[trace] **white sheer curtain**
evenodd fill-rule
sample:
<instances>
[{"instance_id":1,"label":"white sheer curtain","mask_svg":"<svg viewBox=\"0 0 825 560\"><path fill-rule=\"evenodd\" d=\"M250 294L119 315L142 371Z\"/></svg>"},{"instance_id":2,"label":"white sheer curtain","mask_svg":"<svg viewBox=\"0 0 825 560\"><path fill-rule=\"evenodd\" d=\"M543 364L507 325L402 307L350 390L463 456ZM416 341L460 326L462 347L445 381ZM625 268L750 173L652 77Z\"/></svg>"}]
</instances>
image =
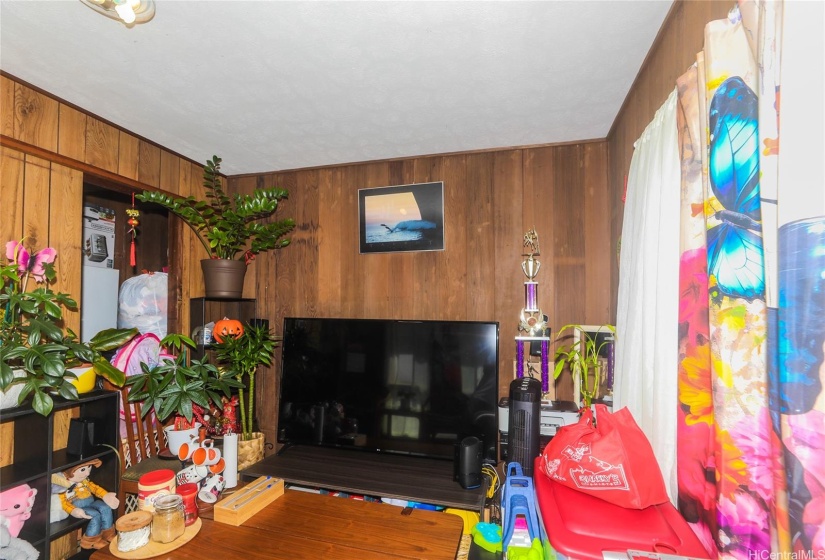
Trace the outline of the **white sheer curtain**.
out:
<instances>
[{"instance_id":1,"label":"white sheer curtain","mask_svg":"<svg viewBox=\"0 0 825 560\"><path fill-rule=\"evenodd\" d=\"M676 466L677 344L679 261L680 182L680 164L676 121L677 95L675 88L636 143L628 178L621 242L617 317L616 378L614 389L614 405L616 410L626 405L652 444L672 501L677 497Z\"/></svg>"}]
</instances>

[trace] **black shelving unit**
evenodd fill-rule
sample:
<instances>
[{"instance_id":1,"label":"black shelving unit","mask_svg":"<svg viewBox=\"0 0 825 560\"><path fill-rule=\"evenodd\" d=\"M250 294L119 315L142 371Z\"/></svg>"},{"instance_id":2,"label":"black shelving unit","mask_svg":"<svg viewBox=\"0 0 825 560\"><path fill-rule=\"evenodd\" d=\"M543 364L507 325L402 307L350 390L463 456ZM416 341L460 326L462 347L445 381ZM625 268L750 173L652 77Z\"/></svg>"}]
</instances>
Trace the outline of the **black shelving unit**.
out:
<instances>
[{"instance_id":1,"label":"black shelving unit","mask_svg":"<svg viewBox=\"0 0 825 560\"><path fill-rule=\"evenodd\" d=\"M0 492L25 484L37 490L30 518L24 522L19 538L28 541L40 552L40 558L49 559L52 541L85 526L87 520L71 517L54 523L50 523L50 507L52 496L52 475L89 460L100 459L103 465L93 471L92 481L110 491L117 492L119 486L118 425L118 393L110 391L93 391L72 402L56 398L53 412L47 417L43 417L28 406L0 410L0 419L4 435L13 434L10 457L3 457L3 462L10 462L0 468ZM69 417L75 417L96 419L95 446L92 452L81 457L66 452Z\"/></svg>"},{"instance_id":2,"label":"black shelving unit","mask_svg":"<svg viewBox=\"0 0 825 560\"><path fill-rule=\"evenodd\" d=\"M256 299L251 298L231 299L198 297L190 299L190 327L194 333L195 329L211 322L216 322L224 318L236 319L245 324L256 317ZM203 344L196 337L195 341L198 345L197 349L193 354L193 358L200 359L209 349L211 344Z\"/></svg>"}]
</instances>

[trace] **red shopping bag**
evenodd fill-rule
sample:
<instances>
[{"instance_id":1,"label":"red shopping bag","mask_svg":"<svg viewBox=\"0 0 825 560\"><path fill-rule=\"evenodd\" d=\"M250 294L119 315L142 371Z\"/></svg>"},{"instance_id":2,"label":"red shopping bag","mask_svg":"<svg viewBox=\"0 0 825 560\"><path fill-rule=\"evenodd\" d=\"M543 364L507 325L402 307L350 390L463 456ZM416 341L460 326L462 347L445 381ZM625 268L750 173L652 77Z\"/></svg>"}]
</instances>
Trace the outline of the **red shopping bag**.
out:
<instances>
[{"instance_id":1,"label":"red shopping bag","mask_svg":"<svg viewBox=\"0 0 825 560\"><path fill-rule=\"evenodd\" d=\"M542 455L545 472L549 477L566 486L626 508L641 509L666 502L668 498L662 475L650 444L626 407L611 414L605 405L596 405L596 423L591 409L584 409L579 423L562 427L546 446Z\"/></svg>"}]
</instances>

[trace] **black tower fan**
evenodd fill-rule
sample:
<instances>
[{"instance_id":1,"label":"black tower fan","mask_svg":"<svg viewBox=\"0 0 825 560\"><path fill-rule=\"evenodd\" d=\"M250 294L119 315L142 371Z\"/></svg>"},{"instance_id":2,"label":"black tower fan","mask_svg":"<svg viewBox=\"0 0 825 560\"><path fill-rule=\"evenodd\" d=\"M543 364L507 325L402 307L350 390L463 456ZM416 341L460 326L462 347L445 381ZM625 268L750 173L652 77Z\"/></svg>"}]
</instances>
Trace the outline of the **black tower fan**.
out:
<instances>
[{"instance_id":1,"label":"black tower fan","mask_svg":"<svg viewBox=\"0 0 825 560\"><path fill-rule=\"evenodd\" d=\"M510 404L508 442L508 462L516 462L521 465L524 475L532 477L534 460L540 453L540 424L541 382L535 378L523 377L510 383Z\"/></svg>"}]
</instances>

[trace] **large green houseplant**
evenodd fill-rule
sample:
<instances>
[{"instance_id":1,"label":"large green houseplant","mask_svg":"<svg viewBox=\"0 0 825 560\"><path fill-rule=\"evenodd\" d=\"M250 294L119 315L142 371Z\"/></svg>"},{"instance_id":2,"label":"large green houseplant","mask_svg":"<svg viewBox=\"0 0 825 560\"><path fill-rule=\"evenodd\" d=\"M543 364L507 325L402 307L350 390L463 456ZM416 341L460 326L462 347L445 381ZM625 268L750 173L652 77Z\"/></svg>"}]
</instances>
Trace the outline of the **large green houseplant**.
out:
<instances>
[{"instance_id":1,"label":"large green houseplant","mask_svg":"<svg viewBox=\"0 0 825 560\"><path fill-rule=\"evenodd\" d=\"M590 407L592 400L598 396L598 391L601 378L602 360L602 350L613 340L603 336L591 336L578 324L568 324L559 329L556 341L571 340L570 342L556 347L554 355L555 364L554 369L554 379L558 378L566 367L570 370L574 380L578 380L580 387L581 398L586 408ZM605 325L598 331L615 335L615 328L611 325Z\"/></svg>"},{"instance_id":2,"label":"large green houseplant","mask_svg":"<svg viewBox=\"0 0 825 560\"><path fill-rule=\"evenodd\" d=\"M135 197L142 201L158 204L178 216L195 232L210 258L202 261L208 297L240 297L247 263L259 253L285 247L291 242L285 236L296 226L292 218L270 221L265 221L277 211L280 201L288 197L288 191L280 188L257 188L250 194L227 194L222 185L220 172L221 158L214 156L211 160L207 160L203 170L203 184L206 191L206 200L199 200L193 196L175 197L156 191L145 191ZM210 271L216 267L221 271L216 278L227 278L231 269L241 277L231 286L217 285L213 287Z\"/></svg>"},{"instance_id":3,"label":"large green houseplant","mask_svg":"<svg viewBox=\"0 0 825 560\"><path fill-rule=\"evenodd\" d=\"M70 369L90 363L96 374L121 387L125 380L125 374L110 363L103 353L116 349L130 340L138 333L137 329L107 329L98 333L87 343L81 342L73 331L63 327L63 309L77 310L77 303L69 294L53 291L49 285L55 282L56 274L53 263L56 256L54 249L46 248L36 253L26 250L22 241L9 241L6 246L9 264L1 267L2 287L0 294L0 389L5 395L20 391L15 404L19 405L31 399L33 409L45 417L52 412L54 395L74 401L79 398L76 386L72 382L78 378ZM29 279L34 279L41 286L27 291Z\"/></svg>"}]
</instances>

